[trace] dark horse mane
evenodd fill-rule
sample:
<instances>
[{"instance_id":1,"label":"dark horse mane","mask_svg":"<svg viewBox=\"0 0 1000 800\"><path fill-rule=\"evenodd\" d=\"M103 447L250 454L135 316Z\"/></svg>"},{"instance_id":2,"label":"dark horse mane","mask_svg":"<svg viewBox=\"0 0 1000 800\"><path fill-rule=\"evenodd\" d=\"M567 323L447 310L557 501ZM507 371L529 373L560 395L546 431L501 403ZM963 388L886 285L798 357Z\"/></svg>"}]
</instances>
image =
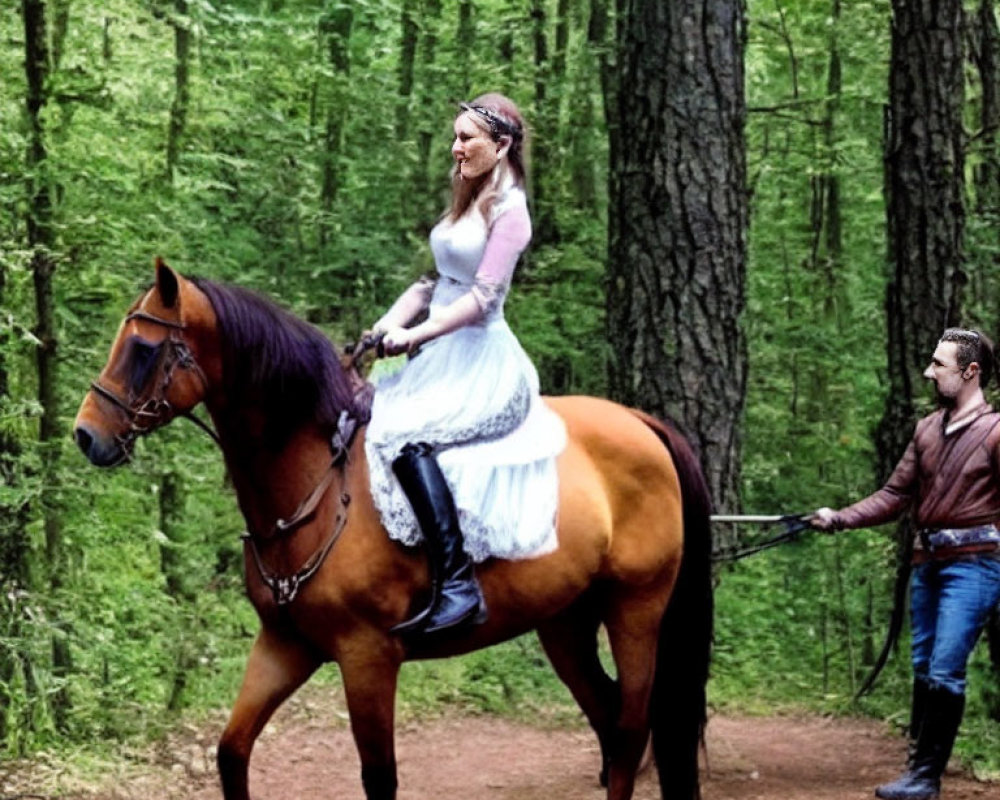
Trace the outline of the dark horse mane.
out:
<instances>
[{"instance_id":1,"label":"dark horse mane","mask_svg":"<svg viewBox=\"0 0 1000 800\"><path fill-rule=\"evenodd\" d=\"M343 410L358 417L360 412L352 386L331 342L320 330L283 309L269 299L243 288L220 284L203 278L190 279L208 297L217 317L223 363L223 383L226 394L244 408L252 404L262 412L265 420L264 441L270 447L280 447L297 428L309 422L314 422L331 435Z\"/></svg>"}]
</instances>

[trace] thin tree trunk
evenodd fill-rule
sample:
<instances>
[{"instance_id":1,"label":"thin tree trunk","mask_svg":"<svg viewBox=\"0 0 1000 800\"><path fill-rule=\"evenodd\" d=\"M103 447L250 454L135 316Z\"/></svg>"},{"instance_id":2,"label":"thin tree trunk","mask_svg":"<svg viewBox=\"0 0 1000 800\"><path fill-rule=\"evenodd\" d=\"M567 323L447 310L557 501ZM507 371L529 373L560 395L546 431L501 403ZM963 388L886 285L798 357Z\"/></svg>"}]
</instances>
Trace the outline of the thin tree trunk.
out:
<instances>
[{"instance_id":1,"label":"thin tree trunk","mask_svg":"<svg viewBox=\"0 0 1000 800\"><path fill-rule=\"evenodd\" d=\"M410 107L413 90L415 61L418 39L418 27L416 21L416 0L403 0L400 12L401 31L400 36L400 55L398 77L398 90L399 100L396 123L396 134L399 139L405 138L409 129Z\"/></svg>"},{"instance_id":2,"label":"thin tree trunk","mask_svg":"<svg viewBox=\"0 0 1000 800\"><path fill-rule=\"evenodd\" d=\"M417 166L414 198L420 209L419 223L421 231L429 232L430 225L439 210L439 194L437 190L441 183L440 167L431 157L431 147L440 122L423 112L417 128ZM424 102L418 104L421 109L429 109L438 78L437 57L438 31L442 10L442 0L425 0L421 20L423 31L419 53L419 94Z\"/></svg>"},{"instance_id":3,"label":"thin tree trunk","mask_svg":"<svg viewBox=\"0 0 1000 800\"><path fill-rule=\"evenodd\" d=\"M329 239L329 222L341 183L341 158L344 134L344 121L348 106L347 96L349 88L350 68L350 39L353 22L353 11L349 3L335 7L327 13L321 26L321 35L325 36L328 50L329 63L334 72L327 98L323 162L323 180L321 192L321 205L323 212L319 229L319 239L321 247L325 247Z\"/></svg>"},{"instance_id":4,"label":"thin tree trunk","mask_svg":"<svg viewBox=\"0 0 1000 800\"><path fill-rule=\"evenodd\" d=\"M842 321L842 307L846 301L842 289L842 226L839 177L837 173L836 157L838 112L842 87L842 70L838 36L841 13L841 0L832 0L826 96L821 124L821 140L817 172L810 178L811 194L811 241L809 261L811 292L816 304L808 311L827 321ZM830 375L829 366L820 359L810 359L806 368L805 417L809 424L825 419L830 410L828 402Z\"/></svg>"},{"instance_id":5,"label":"thin tree trunk","mask_svg":"<svg viewBox=\"0 0 1000 800\"><path fill-rule=\"evenodd\" d=\"M591 2L583 12L586 21L587 39L586 46L579 49L571 73L574 77L572 81L572 91L565 130L569 141L570 165L574 195L577 207L595 214L599 213L597 186L598 155L593 131L597 123L593 99L595 86L595 78L599 79L605 41L594 42L591 37L605 31L600 24L595 22L593 17L598 11Z\"/></svg>"},{"instance_id":6,"label":"thin tree trunk","mask_svg":"<svg viewBox=\"0 0 1000 800\"><path fill-rule=\"evenodd\" d=\"M983 281L987 290L985 303L991 312L989 321L994 324L1000 313L1000 284L995 277L1000 271L1000 174L1000 130L1000 33L997 22L995 0L981 0L975 19L978 43L976 63L982 95L980 113L980 141L977 146L981 156L974 173L976 203L975 208L982 227L990 237L986 251L994 253L987 264L980 264L980 270L992 278ZM1000 722L1000 607L992 613L987 625L988 650L993 668L993 691L985 695L991 720Z\"/></svg>"},{"instance_id":7,"label":"thin tree trunk","mask_svg":"<svg viewBox=\"0 0 1000 800\"><path fill-rule=\"evenodd\" d=\"M456 33L456 41L460 53L470 53L475 51L476 44L475 7L473 0L460 0L458 10L458 23ZM469 98L472 88L468 72L462 69L459 76L461 97L463 100Z\"/></svg>"},{"instance_id":8,"label":"thin tree trunk","mask_svg":"<svg viewBox=\"0 0 1000 800\"><path fill-rule=\"evenodd\" d=\"M45 0L22 0L25 34L26 104L29 128L27 157L28 193L27 228L36 301L36 336L39 342L36 350L37 398L42 409L38 432L42 462L43 487L40 498L51 597L58 602L66 570L66 559L58 499L59 484L58 461L61 439L58 419L56 333L54 314L53 281L56 265L54 254L53 195L48 169L44 121L44 109L48 100L47 86L51 65L47 33ZM66 730L70 704L65 682L71 668L70 648L64 631L54 635L52 642L53 674L60 686L52 700L53 715L58 729Z\"/></svg>"},{"instance_id":9,"label":"thin tree trunk","mask_svg":"<svg viewBox=\"0 0 1000 800\"><path fill-rule=\"evenodd\" d=\"M164 577L166 594L174 601L178 615L185 619L195 599L185 572L181 556L183 543L180 521L183 517L184 499L183 479L174 471L168 471L161 476L159 498L159 525L165 541L160 545L161 571ZM186 635L179 636L175 644L175 664L166 706L169 711L178 711L182 706L189 673L195 666L197 631L193 631Z\"/></svg>"},{"instance_id":10,"label":"thin tree trunk","mask_svg":"<svg viewBox=\"0 0 1000 800\"><path fill-rule=\"evenodd\" d=\"M620 0L616 128L629 134L612 137L609 226L608 334L612 350L609 367L610 389L617 399L678 421L698 448L717 509L729 511L739 509L741 426L746 391L747 351L740 319L745 303L745 234L747 222L744 141L744 5L738 0L679 0L667 4L654 0Z\"/></svg>"},{"instance_id":11,"label":"thin tree trunk","mask_svg":"<svg viewBox=\"0 0 1000 800\"><path fill-rule=\"evenodd\" d=\"M10 695L11 680L21 661L30 658L21 644L21 593L31 589L30 578L28 522L29 509L27 500L18 497L18 490L23 488L22 445L14 432L4 427L0 427L0 483L9 489L10 501L0 502L0 610L0 629L11 646L0 648L0 712L10 708L15 698ZM12 331L0 331L0 407L10 399L9 373L7 357L14 339ZM0 713L0 749L7 743L9 731L7 713ZM7 273L5 265L0 262L0 308L4 307ZM33 702L35 698L27 698L26 702Z\"/></svg>"},{"instance_id":12,"label":"thin tree trunk","mask_svg":"<svg viewBox=\"0 0 1000 800\"><path fill-rule=\"evenodd\" d=\"M1000 313L1000 200L1000 104L1000 33L998 29L995 0L981 0L979 8L969 21L972 57L981 93L979 112L979 130L973 138L970 156L975 159L972 171L975 197L971 220L969 250L974 260L971 282L977 305L984 317L981 323L993 330Z\"/></svg>"},{"instance_id":13,"label":"thin tree trunk","mask_svg":"<svg viewBox=\"0 0 1000 800\"><path fill-rule=\"evenodd\" d=\"M532 187L534 241L536 246L554 243L558 237L555 223L554 206L555 200L550 190L553 175L558 170L551 154L557 151L551 146L558 138L558 103L561 96L556 73L558 58L550 56L547 31L548 23L547 3L543 0L532 0L531 11L534 52L534 83L535 135L532 143L535 177ZM557 28L566 24L565 19L564 4L560 1L561 18L557 19Z\"/></svg>"},{"instance_id":14,"label":"thin tree trunk","mask_svg":"<svg viewBox=\"0 0 1000 800\"><path fill-rule=\"evenodd\" d=\"M174 0L175 14L171 21L174 32L175 72L174 99L171 106L167 138L165 176L167 184L173 184L182 141L185 131L190 97L189 80L190 46L190 28L188 0Z\"/></svg>"}]
</instances>

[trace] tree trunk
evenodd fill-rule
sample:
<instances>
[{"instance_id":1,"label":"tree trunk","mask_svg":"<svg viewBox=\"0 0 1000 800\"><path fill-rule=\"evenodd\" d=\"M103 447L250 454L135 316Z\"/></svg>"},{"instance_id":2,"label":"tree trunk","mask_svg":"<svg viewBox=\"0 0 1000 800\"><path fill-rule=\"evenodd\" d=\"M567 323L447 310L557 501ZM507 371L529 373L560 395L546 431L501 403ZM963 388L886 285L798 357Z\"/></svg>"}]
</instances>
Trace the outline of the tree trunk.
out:
<instances>
[{"instance_id":1,"label":"tree trunk","mask_svg":"<svg viewBox=\"0 0 1000 800\"><path fill-rule=\"evenodd\" d=\"M23 591L30 591L28 516L29 510L27 499L19 497L19 490L23 489L22 445L14 432L3 426L0 430L0 483L9 489L10 500L0 501L0 631L11 646L0 648L0 710L7 711L15 699L10 693L11 680L20 663L29 659L28 651L21 646L21 604L18 599ZM14 338L11 330L0 331L0 407L6 406L10 398L9 374L7 356ZM8 713L0 713L0 750L6 746L9 730ZM7 272L4 264L0 262L0 308L4 308ZM33 702L35 698L28 698L27 702Z\"/></svg>"},{"instance_id":2,"label":"tree trunk","mask_svg":"<svg viewBox=\"0 0 1000 800\"><path fill-rule=\"evenodd\" d=\"M161 571L164 577L166 594L175 602L175 613L185 620L195 598L185 572L182 555L183 535L180 522L183 518L184 494L182 477L174 471L168 471L161 476L159 498L159 526L164 540L160 546ZM175 664L166 705L169 711L178 711L182 706L189 672L195 667L198 635L197 626L195 630L178 637L175 643Z\"/></svg>"},{"instance_id":3,"label":"tree trunk","mask_svg":"<svg viewBox=\"0 0 1000 800\"><path fill-rule=\"evenodd\" d=\"M839 331L846 301L842 277L842 229L840 184L836 161L837 127L842 81L841 59L838 36L841 13L841 0L832 0L826 94L826 98L820 123L821 136L815 174L810 177L811 197L810 217L811 225L808 284L813 304L806 312L827 323L836 322ZM801 422L810 427L830 417L829 401L830 367L823 359L806 359L804 392L805 408ZM795 293L789 292L790 299Z\"/></svg>"},{"instance_id":4,"label":"tree trunk","mask_svg":"<svg viewBox=\"0 0 1000 800\"><path fill-rule=\"evenodd\" d=\"M679 421L699 451L716 507L725 511L739 510L741 424L746 392L747 351L740 319L744 307L746 206L744 138L744 8L741 0L623 0L619 6L617 93L613 130L628 131L628 136L612 134L610 160L608 334L612 349L609 365L610 390L618 400Z\"/></svg>"},{"instance_id":5,"label":"tree trunk","mask_svg":"<svg viewBox=\"0 0 1000 800\"><path fill-rule=\"evenodd\" d=\"M53 195L48 169L43 112L48 99L47 88L51 65L47 34L45 0L22 0L25 31L26 106L29 126L27 157L28 192L27 227L36 302L36 336L39 342L36 350L37 398L42 410L39 420L39 440L42 463L43 486L40 497L51 598L58 603L66 570L66 561L58 499L59 486L58 459L61 441L58 418L56 336L54 313L53 280L56 264L54 256ZM66 636L61 632L52 637L53 675L61 685L68 676L71 666L70 652ZM69 706L68 693L63 685L52 698L53 715L58 728L65 731Z\"/></svg>"},{"instance_id":6,"label":"tree trunk","mask_svg":"<svg viewBox=\"0 0 1000 800\"><path fill-rule=\"evenodd\" d=\"M399 86L398 84L399 102L396 123L396 135L399 140L407 137L409 126L411 97L413 92L415 58L418 40L418 29L416 21L416 0L403 0L400 13L401 32L400 37L400 54L398 74Z\"/></svg>"},{"instance_id":7,"label":"tree trunk","mask_svg":"<svg viewBox=\"0 0 1000 800\"><path fill-rule=\"evenodd\" d=\"M329 239L329 222L341 183L341 155L343 147L344 121L348 106L347 95L349 89L350 67L350 54L349 47L353 18L353 9L348 3L334 7L325 15L321 24L321 34L326 40L330 65L334 72L327 98L323 162L323 180L321 192L321 207L323 212L319 229L319 239L321 247L325 247Z\"/></svg>"},{"instance_id":8,"label":"tree trunk","mask_svg":"<svg viewBox=\"0 0 1000 800\"><path fill-rule=\"evenodd\" d=\"M973 173L975 185L975 211L984 234L988 239L984 248L988 261L979 265L980 278L986 289L984 304L989 309L987 320L993 330L1000 313L999 283L995 277L1000 270L1000 152L998 148L1000 120L1000 33L997 22L995 0L982 0L974 20L978 43L975 60L982 94L980 111L979 160ZM988 650L993 668L992 690L984 693L990 718L1000 723L1000 607L992 613L987 625Z\"/></svg>"},{"instance_id":9,"label":"tree trunk","mask_svg":"<svg viewBox=\"0 0 1000 800\"><path fill-rule=\"evenodd\" d=\"M420 229L425 236L429 231L432 221L440 211L439 189L442 179L440 167L431 157L431 147L436 134L440 129L440 121L425 111L434 106L432 101L439 79L439 70L436 64L439 25L442 11L442 0L425 0L421 20L423 34L419 51L419 94L422 101L417 105L421 109L420 122L416 125L417 135L416 183L413 198L419 211Z\"/></svg>"},{"instance_id":10,"label":"tree trunk","mask_svg":"<svg viewBox=\"0 0 1000 800\"><path fill-rule=\"evenodd\" d=\"M970 255L970 301L978 315L977 323L993 332L1000 313L1000 198L1000 154L998 150L1000 119L1000 40L994 0L981 0L978 11L969 17L969 34L970 58L981 94L978 115L979 130L973 135L969 149L974 189L974 203L971 210L967 235L967 250Z\"/></svg>"},{"instance_id":11,"label":"tree trunk","mask_svg":"<svg viewBox=\"0 0 1000 800\"><path fill-rule=\"evenodd\" d=\"M473 0L460 0L458 10L458 23L456 33L456 40L460 53L473 53L476 44L475 9ZM472 90L468 72L460 69L459 79L460 83L460 96L462 100L468 99Z\"/></svg>"},{"instance_id":12,"label":"tree trunk","mask_svg":"<svg viewBox=\"0 0 1000 800\"><path fill-rule=\"evenodd\" d=\"M559 0L557 11L555 53L550 53L548 38L548 17L545 0L532 0L531 11L533 26L534 58L534 137L532 143L532 151L535 174L532 186L534 246L557 243L559 237L555 215L556 197L552 189L556 182L558 167L554 154L558 152L553 145L559 141L559 106L562 95L561 83L565 70L565 51L568 38L567 3L563 0Z\"/></svg>"},{"instance_id":13,"label":"tree trunk","mask_svg":"<svg viewBox=\"0 0 1000 800\"><path fill-rule=\"evenodd\" d=\"M165 178L168 184L172 185L179 156L181 141L185 132L190 93L189 88L190 26L188 0L174 0L175 14L171 21L174 30L175 70L174 98L171 106L167 140Z\"/></svg>"},{"instance_id":14,"label":"tree trunk","mask_svg":"<svg viewBox=\"0 0 1000 800\"><path fill-rule=\"evenodd\" d=\"M889 101L885 148L889 271L886 295L888 334L889 390L885 410L876 432L880 479L887 477L902 454L912 434L923 389L922 373L944 328L961 323L963 283L962 244L964 222L962 112L964 98L962 0L893 0Z\"/></svg>"},{"instance_id":15,"label":"tree trunk","mask_svg":"<svg viewBox=\"0 0 1000 800\"><path fill-rule=\"evenodd\" d=\"M980 6L974 18L978 44L975 60L982 94L979 119L980 126L978 148L981 156L974 173L976 188L977 211L990 213L995 221L1000 212L1000 153L998 149L1000 121L1000 40L994 0L981 0Z\"/></svg>"}]
</instances>

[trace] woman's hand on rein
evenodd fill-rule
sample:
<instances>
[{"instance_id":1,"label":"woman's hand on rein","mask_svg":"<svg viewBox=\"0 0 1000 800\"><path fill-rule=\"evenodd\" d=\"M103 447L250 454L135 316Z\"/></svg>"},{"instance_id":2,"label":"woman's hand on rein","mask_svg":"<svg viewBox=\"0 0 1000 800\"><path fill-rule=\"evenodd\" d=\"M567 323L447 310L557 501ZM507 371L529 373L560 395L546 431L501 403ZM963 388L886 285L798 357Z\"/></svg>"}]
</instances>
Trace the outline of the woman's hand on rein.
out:
<instances>
[{"instance_id":1,"label":"woman's hand on rein","mask_svg":"<svg viewBox=\"0 0 1000 800\"><path fill-rule=\"evenodd\" d=\"M381 341L381 346L386 356L393 356L401 354L408 353L416 347L419 343L411 330L400 327L392 327L385 332Z\"/></svg>"}]
</instances>

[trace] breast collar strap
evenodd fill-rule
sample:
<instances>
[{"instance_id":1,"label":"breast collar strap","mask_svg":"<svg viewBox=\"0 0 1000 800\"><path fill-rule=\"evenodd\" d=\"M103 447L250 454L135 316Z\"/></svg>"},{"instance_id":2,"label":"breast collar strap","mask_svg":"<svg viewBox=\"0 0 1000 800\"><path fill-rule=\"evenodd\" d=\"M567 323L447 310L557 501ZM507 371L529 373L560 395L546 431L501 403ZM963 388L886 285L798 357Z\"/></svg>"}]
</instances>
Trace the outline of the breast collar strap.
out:
<instances>
[{"instance_id":1,"label":"breast collar strap","mask_svg":"<svg viewBox=\"0 0 1000 800\"><path fill-rule=\"evenodd\" d=\"M247 531L240 537L248 546L261 579L271 591L276 604L281 607L295 601L301 588L320 568L340 537L348 520L347 509L351 501L349 492L342 491L339 498L339 505L333 527L321 544L293 575L283 576L271 572L265 565L258 545L259 541L270 541L290 535L314 518L319 505L338 475L342 481L346 478L346 466L350 449L359 428L358 422L346 411L342 411L332 441L332 457L328 467L319 481L288 519L279 518L266 536L255 535Z\"/></svg>"}]
</instances>

